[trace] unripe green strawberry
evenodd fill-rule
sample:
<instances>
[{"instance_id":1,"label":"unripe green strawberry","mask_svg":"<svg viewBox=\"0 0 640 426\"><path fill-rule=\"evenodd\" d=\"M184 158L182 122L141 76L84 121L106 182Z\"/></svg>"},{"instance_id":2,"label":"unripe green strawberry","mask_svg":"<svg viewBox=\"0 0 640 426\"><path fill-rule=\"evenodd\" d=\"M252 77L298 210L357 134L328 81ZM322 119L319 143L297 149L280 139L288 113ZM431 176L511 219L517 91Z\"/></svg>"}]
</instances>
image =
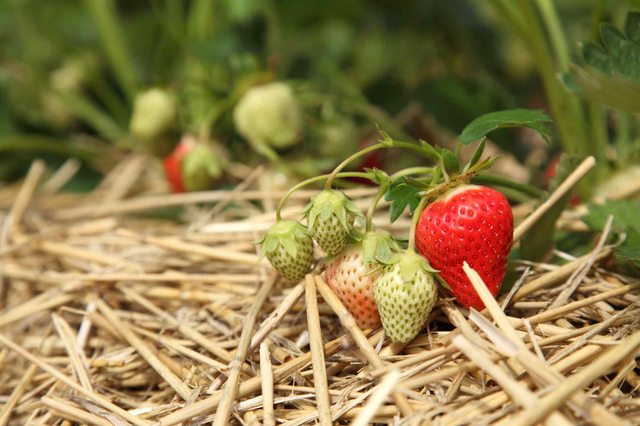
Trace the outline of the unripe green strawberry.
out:
<instances>
[{"instance_id":1,"label":"unripe green strawberry","mask_svg":"<svg viewBox=\"0 0 640 426\"><path fill-rule=\"evenodd\" d=\"M328 285L336 294L354 318L358 326L362 329L377 329L380 325L380 318L373 295L373 286L380 274L380 265L389 261L392 256L400 250L398 245L386 231L374 231L366 234L363 241L349 246L328 264L325 274L325 278Z\"/></svg>"},{"instance_id":2,"label":"unripe green strawberry","mask_svg":"<svg viewBox=\"0 0 640 426\"><path fill-rule=\"evenodd\" d=\"M250 88L235 107L233 114L234 123L238 133L255 145L267 145L277 149L282 149L290 147L298 142L302 129L302 113L296 97L289 86L280 82L274 82Z\"/></svg>"},{"instance_id":3,"label":"unripe green strawberry","mask_svg":"<svg viewBox=\"0 0 640 426\"><path fill-rule=\"evenodd\" d=\"M331 256L335 255L344 249L347 241L347 237L353 229L355 218L362 218L362 213L344 193L340 191L330 190L325 190L314 196L303 212L307 220L309 233L327 255Z\"/></svg>"},{"instance_id":4,"label":"unripe green strawberry","mask_svg":"<svg viewBox=\"0 0 640 426\"><path fill-rule=\"evenodd\" d=\"M420 331L424 325L437 299L437 288L433 272L427 261L421 256L412 252L405 252L398 257L395 262L387 267L374 285L374 296L386 335L394 342L407 342L413 339Z\"/></svg>"},{"instance_id":5,"label":"unripe green strawberry","mask_svg":"<svg viewBox=\"0 0 640 426\"><path fill-rule=\"evenodd\" d=\"M303 278L308 272L311 266L313 251L313 242L306 228L297 221L289 220L280 220L268 230L261 242L262 246L262 254L266 256L274 268L280 272L284 277L292 281L297 281Z\"/></svg>"},{"instance_id":6,"label":"unripe green strawberry","mask_svg":"<svg viewBox=\"0 0 640 426\"><path fill-rule=\"evenodd\" d=\"M177 103L175 97L168 91L158 88L153 88L137 94L134 103L130 126L131 133L141 140L150 141L161 136L171 129L175 125L177 118Z\"/></svg>"}]
</instances>

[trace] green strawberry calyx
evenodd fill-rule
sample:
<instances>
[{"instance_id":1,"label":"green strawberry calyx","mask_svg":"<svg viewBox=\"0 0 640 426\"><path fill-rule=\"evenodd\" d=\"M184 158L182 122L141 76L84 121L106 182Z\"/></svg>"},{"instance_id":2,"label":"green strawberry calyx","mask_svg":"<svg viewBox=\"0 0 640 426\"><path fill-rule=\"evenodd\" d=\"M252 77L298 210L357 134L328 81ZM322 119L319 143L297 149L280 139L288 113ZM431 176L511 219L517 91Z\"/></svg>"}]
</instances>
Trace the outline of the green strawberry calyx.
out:
<instances>
[{"instance_id":1,"label":"green strawberry calyx","mask_svg":"<svg viewBox=\"0 0 640 426\"><path fill-rule=\"evenodd\" d=\"M366 264L388 265L392 263L394 256L401 252L401 248L394 238L386 231L382 230L375 230L366 233L361 241L362 247L363 259Z\"/></svg>"},{"instance_id":2,"label":"green strawberry calyx","mask_svg":"<svg viewBox=\"0 0 640 426\"><path fill-rule=\"evenodd\" d=\"M283 247L287 254L294 259L297 255L299 244L301 242L309 241L310 239L307 228L298 222L293 220L278 220L267 232L262 240L258 242L262 247L261 256L267 256L277 250L279 246Z\"/></svg>"},{"instance_id":3,"label":"green strawberry calyx","mask_svg":"<svg viewBox=\"0 0 640 426\"><path fill-rule=\"evenodd\" d=\"M438 271L432 268L426 259L413 251L406 251L399 254L392 260L390 264L398 267L402 281L406 284L413 284L417 273L421 271L431 274L437 273Z\"/></svg>"},{"instance_id":4,"label":"green strawberry calyx","mask_svg":"<svg viewBox=\"0 0 640 426\"><path fill-rule=\"evenodd\" d=\"M208 188L212 182L221 177L223 173L223 166L225 161L223 153L214 145L199 143L194 146L182 159L182 171L183 179L188 190L193 191L204 190Z\"/></svg>"},{"instance_id":5,"label":"green strawberry calyx","mask_svg":"<svg viewBox=\"0 0 640 426\"><path fill-rule=\"evenodd\" d=\"M309 229L312 229L318 220L329 221L333 215L337 218L340 225L350 234L354 226L352 220L354 217L360 220L364 219L363 214L347 196L342 191L330 190L324 190L313 197L303 212L304 215L307 219Z\"/></svg>"}]
</instances>

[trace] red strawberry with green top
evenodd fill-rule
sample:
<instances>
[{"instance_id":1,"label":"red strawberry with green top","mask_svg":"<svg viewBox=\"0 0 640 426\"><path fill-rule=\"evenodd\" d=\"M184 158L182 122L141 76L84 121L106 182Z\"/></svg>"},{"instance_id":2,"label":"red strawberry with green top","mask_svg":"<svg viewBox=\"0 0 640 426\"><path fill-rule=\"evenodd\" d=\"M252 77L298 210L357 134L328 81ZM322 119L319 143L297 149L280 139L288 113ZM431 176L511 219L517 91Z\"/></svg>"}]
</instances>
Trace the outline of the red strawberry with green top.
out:
<instances>
[{"instance_id":1,"label":"red strawberry with green top","mask_svg":"<svg viewBox=\"0 0 640 426\"><path fill-rule=\"evenodd\" d=\"M463 271L462 266L465 261L478 272L494 296L498 293L505 275L508 254L512 245L513 231L513 218L511 208L504 195L488 187L467 185L449 191L424 209L418 223L416 233L416 245L419 252L426 257L432 267L439 271L439 275L448 285L459 303L466 308L473 307L481 310L484 305Z\"/></svg>"},{"instance_id":2,"label":"red strawberry with green top","mask_svg":"<svg viewBox=\"0 0 640 426\"><path fill-rule=\"evenodd\" d=\"M366 234L363 241L349 246L328 264L325 274L326 282L353 316L358 326L362 329L378 329L381 324L373 293L373 286L380 274L380 265L390 260L391 256L401 249L386 231L374 231Z\"/></svg>"},{"instance_id":3,"label":"red strawberry with green top","mask_svg":"<svg viewBox=\"0 0 640 426\"><path fill-rule=\"evenodd\" d=\"M173 192L200 191L209 189L216 179L220 178L223 172L222 167L225 161L225 156L221 148L212 143L204 143L198 142L192 135L184 135L171 154L164 158L163 163L166 178Z\"/></svg>"}]
</instances>

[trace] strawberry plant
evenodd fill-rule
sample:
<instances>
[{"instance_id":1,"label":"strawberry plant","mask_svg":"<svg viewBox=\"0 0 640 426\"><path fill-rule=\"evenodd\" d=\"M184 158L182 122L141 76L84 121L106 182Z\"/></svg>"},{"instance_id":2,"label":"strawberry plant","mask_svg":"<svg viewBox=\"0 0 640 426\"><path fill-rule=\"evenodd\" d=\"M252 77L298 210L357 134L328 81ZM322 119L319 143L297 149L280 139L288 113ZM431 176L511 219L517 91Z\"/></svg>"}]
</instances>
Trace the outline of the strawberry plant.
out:
<instances>
[{"instance_id":1,"label":"strawberry plant","mask_svg":"<svg viewBox=\"0 0 640 426\"><path fill-rule=\"evenodd\" d=\"M280 201L276 213L277 222L267 233L263 241L263 250L275 268L289 279L301 279L304 274L311 271L311 254L312 238L322 249L328 260L324 273L326 281L362 328L374 328L381 323L388 337L394 341L407 342L414 338L424 326L437 300L437 282L441 282L463 307L481 309L484 305L463 271L462 266L466 262L477 270L494 296L498 294L504 278L513 236L513 218L509 202L501 192L485 186L474 185L473 180L481 176L485 182L492 182L492 175L484 173L497 159L490 157L483 158L486 135L496 129L525 126L535 130L547 138L549 117L538 110L507 110L485 115L471 122L460 135L460 144L479 143L470 161L463 165L454 151L433 146L423 141L417 143L398 141L381 131L380 141L349 156L329 174L313 177L292 187ZM363 172L343 172L349 164L376 151L396 148L410 150L426 158L432 165L399 170L390 175L380 169L368 169ZM384 198L390 202L390 222L394 222L408 209L412 217L408 240L403 251L400 242L387 233L373 228L373 215L378 204ZM368 179L379 188L364 215L343 192L333 188L334 181L341 178ZM325 180L324 190L314 196L302 213L307 224L281 218L281 210L292 193L305 186ZM523 186L504 179L494 179L496 184L528 192Z\"/></svg>"}]
</instances>

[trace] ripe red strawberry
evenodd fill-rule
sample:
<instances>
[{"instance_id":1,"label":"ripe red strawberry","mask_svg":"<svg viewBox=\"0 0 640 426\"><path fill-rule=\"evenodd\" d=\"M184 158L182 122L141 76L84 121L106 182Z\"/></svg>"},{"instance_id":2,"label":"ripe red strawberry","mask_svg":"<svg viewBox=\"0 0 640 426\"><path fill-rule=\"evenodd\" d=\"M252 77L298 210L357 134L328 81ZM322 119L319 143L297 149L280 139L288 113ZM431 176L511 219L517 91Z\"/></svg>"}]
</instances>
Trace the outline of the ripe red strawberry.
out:
<instances>
[{"instance_id":1,"label":"ripe red strawberry","mask_svg":"<svg viewBox=\"0 0 640 426\"><path fill-rule=\"evenodd\" d=\"M380 327L380 318L373 295L373 284L381 273L375 272L364 262L362 244L355 244L346 248L343 252L330 262L325 272L325 280L329 286L336 294L355 319L358 326L362 329L376 329Z\"/></svg>"},{"instance_id":2,"label":"ripe red strawberry","mask_svg":"<svg viewBox=\"0 0 640 426\"><path fill-rule=\"evenodd\" d=\"M448 284L459 303L466 308L473 307L481 310L484 306L462 268L464 260L478 272L494 296L498 293L505 274L508 254L512 245L513 219L511 208L505 197L498 191L482 186L467 185L450 191L426 207L420 217L416 232L416 245L419 252L427 258L432 267L439 271L440 277Z\"/></svg>"},{"instance_id":3,"label":"ripe red strawberry","mask_svg":"<svg viewBox=\"0 0 640 426\"><path fill-rule=\"evenodd\" d=\"M183 158L195 145L195 139L188 137L183 137L171 154L164 158L163 165L166 179L169 184L172 191L178 193L186 191L185 183L182 174L182 162Z\"/></svg>"},{"instance_id":4,"label":"ripe red strawberry","mask_svg":"<svg viewBox=\"0 0 640 426\"><path fill-rule=\"evenodd\" d=\"M184 135L172 153L163 160L163 164L166 178L173 192L200 191L209 189L214 182L222 175L223 171L222 167L225 160L225 156L223 151L220 147L213 143L204 143L198 142L192 135Z\"/></svg>"}]
</instances>

